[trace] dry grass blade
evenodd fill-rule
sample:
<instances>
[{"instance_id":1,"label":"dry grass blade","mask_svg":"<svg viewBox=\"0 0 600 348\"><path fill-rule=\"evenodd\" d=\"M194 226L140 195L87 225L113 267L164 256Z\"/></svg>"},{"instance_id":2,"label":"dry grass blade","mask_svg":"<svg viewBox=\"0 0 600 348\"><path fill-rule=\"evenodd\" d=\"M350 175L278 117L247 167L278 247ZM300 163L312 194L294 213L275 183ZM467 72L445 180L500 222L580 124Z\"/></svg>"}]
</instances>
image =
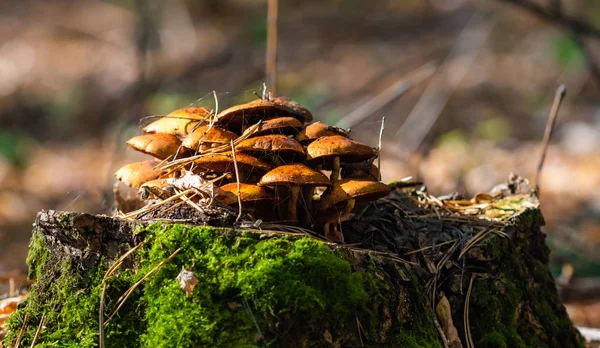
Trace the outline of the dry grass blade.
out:
<instances>
[{"instance_id":1,"label":"dry grass blade","mask_svg":"<svg viewBox=\"0 0 600 348\"><path fill-rule=\"evenodd\" d=\"M405 255L409 255L425 251L426 250L427 250L438 247L448 244L453 243L457 241L457 239L452 239L454 240L451 240L437 244L425 247L415 250L405 253Z\"/></svg>"},{"instance_id":2,"label":"dry grass blade","mask_svg":"<svg viewBox=\"0 0 600 348\"><path fill-rule=\"evenodd\" d=\"M283 232L296 235L309 235L324 241L329 241L323 236L318 234L312 230L296 226L287 225L275 223L264 223L259 226L266 228L264 229L249 229L250 231L265 232L275 232L279 233Z\"/></svg>"},{"instance_id":3,"label":"dry grass blade","mask_svg":"<svg viewBox=\"0 0 600 348\"><path fill-rule=\"evenodd\" d=\"M265 233L282 234L296 236L304 236L305 234L306 233L292 232L279 230L261 229L248 228L245 230L252 232L261 233Z\"/></svg>"},{"instance_id":4,"label":"dry grass blade","mask_svg":"<svg viewBox=\"0 0 600 348\"><path fill-rule=\"evenodd\" d=\"M167 203L178 199L183 196L187 195L192 190L186 190L179 193L164 200L145 207L129 213L128 214L124 214L120 216L123 219L127 219L134 218L141 214L151 211L151 210L156 208Z\"/></svg>"},{"instance_id":5,"label":"dry grass blade","mask_svg":"<svg viewBox=\"0 0 600 348\"><path fill-rule=\"evenodd\" d=\"M186 196L185 195L180 197L181 200L192 207L193 208L201 212L204 212L204 209L198 205Z\"/></svg>"},{"instance_id":6,"label":"dry grass blade","mask_svg":"<svg viewBox=\"0 0 600 348\"><path fill-rule=\"evenodd\" d=\"M99 348L104 348L104 324L103 326L104 320L104 304L106 289L106 283L104 283L102 289L99 307Z\"/></svg>"},{"instance_id":7,"label":"dry grass blade","mask_svg":"<svg viewBox=\"0 0 600 348\"><path fill-rule=\"evenodd\" d=\"M465 302L464 307L464 311L463 315L464 319L464 325L465 333L467 348L475 348L472 338L471 333L469 319L469 306L473 283L476 275L477 274L473 273L470 280Z\"/></svg>"},{"instance_id":8,"label":"dry grass blade","mask_svg":"<svg viewBox=\"0 0 600 348\"><path fill-rule=\"evenodd\" d=\"M17 339L15 343L15 348L19 348L20 344L21 341L28 324L28 320L29 316L28 313L26 313L24 318L22 326L17 337Z\"/></svg>"},{"instance_id":9,"label":"dry grass blade","mask_svg":"<svg viewBox=\"0 0 600 348\"><path fill-rule=\"evenodd\" d=\"M385 115L381 120L381 125L379 134L378 145L378 180L381 181L381 160L382 144L382 140L383 134L385 127Z\"/></svg>"},{"instance_id":10,"label":"dry grass blade","mask_svg":"<svg viewBox=\"0 0 600 348\"><path fill-rule=\"evenodd\" d=\"M165 264L175 257L183 248L179 248L173 252L169 257L162 261L152 269L138 281L125 292L117 301L118 305L114 312L111 315L104 323L105 326L111 321L114 316L120 309L126 301L136 288L146 279L151 275L158 270Z\"/></svg>"},{"instance_id":11,"label":"dry grass blade","mask_svg":"<svg viewBox=\"0 0 600 348\"><path fill-rule=\"evenodd\" d=\"M138 244L129 250L115 261L107 271L104 276L102 281L104 282L105 281L107 277L111 276L122 263L125 259L126 258L134 252L144 244L144 242L143 241Z\"/></svg>"},{"instance_id":12,"label":"dry grass blade","mask_svg":"<svg viewBox=\"0 0 600 348\"><path fill-rule=\"evenodd\" d=\"M167 170L174 169L172 170L180 169L193 162L196 160L201 158L210 154L220 153L230 151L231 147L230 144L225 144L220 146L208 149L202 152L198 155L188 157L180 159L174 160L159 168L163 170ZM234 140L234 145L237 145L241 142L247 139L255 132L259 129L260 122L247 128L244 134Z\"/></svg>"},{"instance_id":13,"label":"dry grass blade","mask_svg":"<svg viewBox=\"0 0 600 348\"><path fill-rule=\"evenodd\" d=\"M491 226L487 228L478 232L474 237L467 241L464 248L463 249L459 255L459 259L474 246L481 241L486 238L489 234L494 232L494 230ZM505 233L503 234L508 237Z\"/></svg>"},{"instance_id":14,"label":"dry grass blade","mask_svg":"<svg viewBox=\"0 0 600 348\"><path fill-rule=\"evenodd\" d=\"M355 316L357 329L358 334L360 341L362 347L364 347L364 343L362 337L363 333L366 335L358 317L359 316Z\"/></svg>"},{"instance_id":15,"label":"dry grass blade","mask_svg":"<svg viewBox=\"0 0 600 348\"><path fill-rule=\"evenodd\" d=\"M38 339L42 329L45 319L45 313L44 313L41 318L37 329L31 344L30 348L33 348L37 342Z\"/></svg>"},{"instance_id":16,"label":"dry grass blade","mask_svg":"<svg viewBox=\"0 0 600 348\"><path fill-rule=\"evenodd\" d=\"M236 225L240 219L242 215L242 208L240 182L240 178L239 173L236 156L235 148L233 140L231 140L231 148L234 165L236 178L237 188L238 211L238 215L235 221Z\"/></svg>"},{"instance_id":17,"label":"dry grass blade","mask_svg":"<svg viewBox=\"0 0 600 348\"><path fill-rule=\"evenodd\" d=\"M362 248L348 248L349 250L362 253L374 254L381 255L393 261L396 261L403 264L407 266L419 266L419 264L417 263L406 260L392 253ZM338 245L337 242L336 245Z\"/></svg>"},{"instance_id":18,"label":"dry grass blade","mask_svg":"<svg viewBox=\"0 0 600 348\"><path fill-rule=\"evenodd\" d=\"M172 206L164 210L160 211L157 215L158 216L165 214L170 211L186 203L187 202L183 201L172 205ZM198 193L193 193L189 198L191 199L195 197Z\"/></svg>"}]
</instances>

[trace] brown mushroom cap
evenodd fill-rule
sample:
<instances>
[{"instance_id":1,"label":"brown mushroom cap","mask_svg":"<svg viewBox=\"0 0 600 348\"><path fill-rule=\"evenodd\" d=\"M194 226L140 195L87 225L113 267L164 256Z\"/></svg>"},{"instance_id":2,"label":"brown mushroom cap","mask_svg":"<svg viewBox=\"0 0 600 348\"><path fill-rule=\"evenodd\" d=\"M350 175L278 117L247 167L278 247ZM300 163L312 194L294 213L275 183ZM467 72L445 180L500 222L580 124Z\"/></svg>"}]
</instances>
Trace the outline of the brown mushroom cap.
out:
<instances>
[{"instance_id":1,"label":"brown mushroom cap","mask_svg":"<svg viewBox=\"0 0 600 348\"><path fill-rule=\"evenodd\" d=\"M267 188L254 185L250 184L240 183L240 196L242 202L269 201L274 199L274 195L272 191ZM237 183L231 183L221 187L221 190L232 193L237 197L238 191ZM235 202L237 202L237 198L236 198Z\"/></svg>"},{"instance_id":2,"label":"brown mushroom cap","mask_svg":"<svg viewBox=\"0 0 600 348\"><path fill-rule=\"evenodd\" d=\"M348 137L348 133L344 130L340 128L328 125L324 123L320 122L316 122L311 124L307 125L300 131L296 137L297 141L303 142L312 140L317 139L321 137L338 135Z\"/></svg>"},{"instance_id":3,"label":"brown mushroom cap","mask_svg":"<svg viewBox=\"0 0 600 348\"><path fill-rule=\"evenodd\" d=\"M175 154L182 143L175 135L163 133L155 133L153 134L147 134L134 137L127 141L126 143L134 149L141 152L151 155L162 160L167 158Z\"/></svg>"},{"instance_id":4,"label":"brown mushroom cap","mask_svg":"<svg viewBox=\"0 0 600 348\"><path fill-rule=\"evenodd\" d=\"M217 123L223 127L235 131L242 129L246 125L254 124L261 120L268 120L280 116L291 116L296 118L301 122L306 122L306 114L300 113L295 113L294 109L282 103L276 103L259 99L247 103L234 106L220 112L217 116Z\"/></svg>"},{"instance_id":5,"label":"brown mushroom cap","mask_svg":"<svg viewBox=\"0 0 600 348\"><path fill-rule=\"evenodd\" d=\"M251 134L252 137L273 134L295 135L299 132L297 131L302 128L302 123L294 117L278 117L273 119L267 120L261 123L258 129Z\"/></svg>"},{"instance_id":6,"label":"brown mushroom cap","mask_svg":"<svg viewBox=\"0 0 600 348\"><path fill-rule=\"evenodd\" d=\"M343 211L345 206L346 202L352 199L353 197L341 188L336 182L330 190L325 192L322 197L320 201L320 206L319 210L322 212L335 213Z\"/></svg>"},{"instance_id":7,"label":"brown mushroom cap","mask_svg":"<svg viewBox=\"0 0 600 348\"><path fill-rule=\"evenodd\" d=\"M334 188L339 187L344 191L355 199L357 203L361 203L370 202L386 196L391 192L391 189L385 184L381 182L365 179L342 179L335 183Z\"/></svg>"},{"instance_id":8,"label":"brown mushroom cap","mask_svg":"<svg viewBox=\"0 0 600 348\"><path fill-rule=\"evenodd\" d=\"M297 118L304 123L305 122L311 122L313 119L311 112L307 109L303 107L298 103L288 98L281 97L277 97L270 100L270 101L278 106L278 107L283 108L292 115Z\"/></svg>"},{"instance_id":9,"label":"brown mushroom cap","mask_svg":"<svg viewBox=\"0 0 600 348\"><path fill-rule=\"evenodd\" d=\"M198 122L206 119L210 112L208 109L201 107L189 107L176 110L165 116L151 123L141 130L145 133L166 133L184 137L196 126Z\"/></svg>"},{"instance_id":10,"label":"brown mushroom cap","mask_svg":"<svg viewBox=\"0 0 600 348\"><path fill-rule=\"evenodd\" d=\"M376 165L365 162L360 163L349 163L342 165L341 172L341 177L343 178L362 179L366 179L378 181L380 173Z\"/></svg>"},{"instance_id":11,"label":"brown mushroom cap","mask_svg":"<svg viewBox=\"0 0 600 348\"><path fill-rule=\"evenodd\" d=\"M332 166L332 158L339 157L341 162L362 162L375 157L377 153L373 148L361 143L339 135L322 137L312 142L307 148L308 160L314 163L323 163L326 169L330 169Z\"/></svg>"},{"instance_id":12,"label":"brown mushroom cap","mask_svg":"<svg viewBox=\"0 0 600 348\"><path fill-rule=\"evenodd\" d=\"M291 161L295 159L304 158L305 154L304 150L301 144L294 139L281 135L266 135L262 136L256 137L244 140L235 147L237 151L253 154L264 153L271 153L275 154L285 162Z\"/></svg>"},{"instance_id":13,"label":"brown mushroom cap","mask_svg":"<svg viewBox=\"0 0 600 348\"><path fill-rule=\"evenodd\" d=\"M120 168L115 174L116 178L131 187L139 189L141 185L149 181L159 178L164 172L157 167L160 162L153 160L145 160L147 161L136 162L128 164Z\"/></svg>"},{"instance_id":14,"label":"brown mushroom cap","mask_svg":"<svg viewBox=\"0 0 600 348\"><path fill-rule=\"evenodd\" d=\"M254 157L243 153L236 153L236 157L238 168L242 177L240 180L246 179L249 181L257 181L264 173L268 172L271 168L269 164ZM197 166L220 173L235 173L235 167L233 157L231 152L206 155L194 161Z\"/></svg>"},{"instance_id":15,"label":"brown mushroom cap","mask_svg":"<svg viewBox=\"0 0 600 348\"><path fill-rule=\"evenodd\" d=\"M283 165L276 168L265 174L257 185L260 186L276 186L283 185L288 186L292 185L303 186L331 186L331 183L325 175L302 164L290 164L288 165Z\"/></svg>"},{"instance_id":16,"label":"brown mushroom cap","mask_svg":"<svg viewBox=\"0 0 600 348\"><path fill-rule=\"evenodd\" d=\"M239 135L224 129L217 127L213 125L212 127L208 126L202 126L197 128L194 132L187 135L182 142L182 146L193 150L197 150L200 145L205 144L219 144L217 145L229 144L231 140L235 140Z\"/></svg>"}]
</instances>

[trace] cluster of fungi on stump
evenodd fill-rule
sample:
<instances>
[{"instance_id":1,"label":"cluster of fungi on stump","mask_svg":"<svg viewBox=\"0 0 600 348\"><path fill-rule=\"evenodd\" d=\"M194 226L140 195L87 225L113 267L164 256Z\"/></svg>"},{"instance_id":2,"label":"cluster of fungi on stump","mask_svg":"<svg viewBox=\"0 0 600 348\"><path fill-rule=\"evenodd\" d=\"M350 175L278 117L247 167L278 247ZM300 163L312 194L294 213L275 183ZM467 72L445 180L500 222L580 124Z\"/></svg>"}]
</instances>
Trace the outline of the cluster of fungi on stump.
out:
<instances>
[{"instance_id":1,"label":"cluster of fungi on stump","mask_svg":"<svg viewBox=\"0 0 600 348\"><path fill-rule=\"evenodd\" d=\"M144 134L131 139L126 143L134 149L155 157L157 159L127 164L116 172L117 179L139 191L143 199L165 199L177 193L171 186L172 180L191 172L210 183L216 200L234 208L241 202L243 212L258 220L302 227L322 232L328 240L340 242L344 240L339 224L354 210L390 193L389 187L379 181L379 170L372 162L378 155L378 150L351 139L346 131L320 122L314 122L311 113L290 99L269 97L234 106L215 114L204 107L189 107L176 110L143 128Z\"/></svg>"}]
</instances>

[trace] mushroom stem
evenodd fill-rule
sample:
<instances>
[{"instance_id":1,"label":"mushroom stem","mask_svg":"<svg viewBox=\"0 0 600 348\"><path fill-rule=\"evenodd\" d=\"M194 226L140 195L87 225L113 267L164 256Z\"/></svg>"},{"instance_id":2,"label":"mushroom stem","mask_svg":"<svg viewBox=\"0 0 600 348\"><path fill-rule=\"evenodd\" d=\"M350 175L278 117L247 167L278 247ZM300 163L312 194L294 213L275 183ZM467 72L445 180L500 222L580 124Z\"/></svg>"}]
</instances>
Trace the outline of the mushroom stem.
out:
<instances>
[{"instance_id":1,"label":"mushroom stem","mask_svg":"<svg viewBox=\"0 0 600 348\"><path fill-rule=\"evenodd\" d=\"M332 183L334 183L339 179L340 171L340 157L334 157L333 160L333 165L331 174L330 179Z\"/></svg>"},{"instance_id":2,"label":"mushroom stem","mask_svg":"<svg viewBox=\"0 0 600 348\"><path fill-rule=\"evenodd\" d=\"M293 224L297 224L298 219L297 218L297 202L299 198L300 192L300 187L297 185L292 185L291 188L291 195L290 199L288 203L288 209L289 217L291 221Z\"/></svg>"},{"instance_id":3,"label":"mushroom stem","mask_svg":"<svg viewBox=\"0 0 600 348\"><path fill-rule=\"evenodd\" d=\"M337 223L334 219L333 221L327 221L324 225L324 235L327 240L334 242L342 242L344 241L343 234L337 230ZM334 228L332 230L331 227L332 224L334 224Z\"/></svg>"}]
</instances>

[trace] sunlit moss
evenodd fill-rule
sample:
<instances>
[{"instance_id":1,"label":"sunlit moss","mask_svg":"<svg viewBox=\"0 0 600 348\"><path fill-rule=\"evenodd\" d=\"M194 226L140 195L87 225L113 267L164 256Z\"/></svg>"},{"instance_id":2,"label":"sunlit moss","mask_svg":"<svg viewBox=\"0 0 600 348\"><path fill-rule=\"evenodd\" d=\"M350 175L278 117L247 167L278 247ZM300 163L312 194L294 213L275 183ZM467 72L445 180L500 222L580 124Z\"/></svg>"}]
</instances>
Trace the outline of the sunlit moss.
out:
<instances>
[{"instance_id":1,"label":"sunlit moss","mask_svg":"<svg viewBox=\"0 0 600 348\"><path fill-rule=\"evenodd\" d=\"M307 237L277 235L266 237L256 233L213 228L154 224L138 232L145 240L145 246L136 253L135 268L121 270L106 280L105 313L112 314L122 293L177 249L183 248L175 257L146 279L105 327L105 347L188 347L279 346L292 342L297 345L323 339L323 335L330 335L333 341L342 340L359 344L362 339L367 346L384 342L407 347L441 347L428 310L420 307L424 302L422 286L411 273L405 281L391 277L398 271L372 258L368 268L351 264L349 252L344 249L334 250L320 241ZM40 234L35 232L28 263L38 280L25 307L18 310L9 323L11 334L6 342L13 342L21 326L25 313L29 313L29 325L21 345L29 345L42 314L46 314L45 328L38 341L38 347L98 347L98 314L103 285L101 281L108 264L102 261L92 271L80 272L74 258L67 253L60 259L48 254ZM183 267L192 271L200 281L189 299L179 287L176 277ZM409 308L406 316L391 315L401 306ZM359 337L357 322L365 334ZM385 326L387 331L385 337L381 333Z\"/></svg>"}]
</instances>

